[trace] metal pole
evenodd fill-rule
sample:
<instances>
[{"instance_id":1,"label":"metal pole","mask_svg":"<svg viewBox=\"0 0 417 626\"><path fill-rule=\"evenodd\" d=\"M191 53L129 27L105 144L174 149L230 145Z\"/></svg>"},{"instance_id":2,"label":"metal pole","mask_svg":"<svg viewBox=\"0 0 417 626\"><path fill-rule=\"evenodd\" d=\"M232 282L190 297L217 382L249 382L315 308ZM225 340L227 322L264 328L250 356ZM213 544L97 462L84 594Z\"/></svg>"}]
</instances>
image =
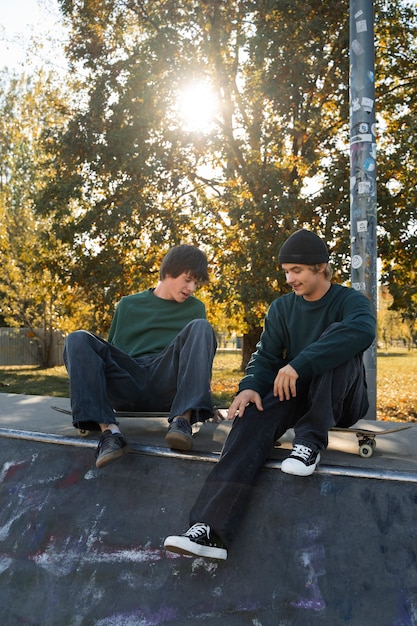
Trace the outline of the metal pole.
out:
<instances>
[{"instance_id":1,"label":"metal pole","mask_svg":"<svg viewBox=\"0 0 417 626\"><path fill-rule=\"evenodd\" d=\"M376 317L377 305L377 260L376 237L377 213L376 190L376 143L375 120L374 44L374 20L372 0L350 0L350 170L351 176L350 197L351 245L351 277L352 287L363 292L370 300L373 311ZM376 340L363 356L367 375L370 407L366 419L376 419Z\"/></svg>"}]
</instances>

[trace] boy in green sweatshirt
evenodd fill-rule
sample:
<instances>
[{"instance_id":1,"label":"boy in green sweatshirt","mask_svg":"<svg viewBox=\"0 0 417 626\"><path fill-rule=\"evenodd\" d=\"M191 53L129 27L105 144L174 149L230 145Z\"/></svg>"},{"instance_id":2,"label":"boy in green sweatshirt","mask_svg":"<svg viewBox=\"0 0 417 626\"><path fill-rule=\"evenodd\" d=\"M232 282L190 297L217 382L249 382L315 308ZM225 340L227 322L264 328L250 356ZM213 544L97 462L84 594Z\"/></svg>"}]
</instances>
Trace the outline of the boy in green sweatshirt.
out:
<instances>
[{"instance_id":1,"label":"boy in green sweatshirt","mask_svg":"<svg viewBox=\"0 0 417 626\"><path fill-rule=\"evenodd\" d=\"M96 467L103 467L128 451L128 444L121 432L114 411L169 412L169 426L166 438L169 447L186 451L192 448L192 423L214 417L210 386L213 361L217 345L213 329L207 320L204 304L193 295L198 286L208 281L207 257L196 247L184 244L173 248L164 257L160 269L160 279L156 287L122 298L115 311L107 341L83 329L70 334L65 341L64 360L69 375L71 407L74 427L102 431L96 453Z\"/></svg>"},{"instance_id":2,"label":"boy in green sweatshirt","mask_svg":"<svg viewBox=\"0 0 417 626\"><path fill-rule=\"evenodd\" d=\"M264 329L257 347L248 364L245 375L239 385L239 391L228 411L228 418L234 421L220 459L209 475L190 513L191 526L185 534L167 537L164 544L167 550L183 554L225 559L236 528L243 513L253 482L274 444L288 429L293 428L295 433L292 452L282 463L282 472L302 476L312 475L320 459L320 454L327 446L329 429L334 426L349 427L365 415L369 407L362 354L371 344L375 335L375 321L368 299L358 291L331 282L332 273L327 247L315 233L303 229L292 234L280 249L279 261L293 292L276 299L271 305L264 321Z\"/></svg>"}]
</instances>

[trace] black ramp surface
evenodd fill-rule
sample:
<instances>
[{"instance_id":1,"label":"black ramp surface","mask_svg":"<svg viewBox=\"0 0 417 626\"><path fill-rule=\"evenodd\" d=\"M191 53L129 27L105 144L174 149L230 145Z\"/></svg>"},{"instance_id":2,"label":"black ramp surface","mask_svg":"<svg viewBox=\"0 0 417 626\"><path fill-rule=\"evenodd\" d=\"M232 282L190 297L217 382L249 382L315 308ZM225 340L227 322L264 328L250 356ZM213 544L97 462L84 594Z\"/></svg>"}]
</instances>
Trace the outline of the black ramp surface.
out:
<instances>
[{"instance_id":1,"label":"black ramp surface","mask_svg":"<svg viewBox=\"0 0 417 626\"><path fill-rule=\"evenodd\" d=\"M249 507L226 563L168 554L162 547L165 536L188 528L188 511L212 463L132 454L100 471L94 468L94 449L0 437L0 613L2 626L30 625L55 626L91 625L136 626L172 625L189 626L313 626L317 625L404 626L417 624L417 572L416 565L417 493L414 481L381 480L326 474L325 470L306 479L285 475L276 469L263 469Z\"/></svg>"}]
</instances>

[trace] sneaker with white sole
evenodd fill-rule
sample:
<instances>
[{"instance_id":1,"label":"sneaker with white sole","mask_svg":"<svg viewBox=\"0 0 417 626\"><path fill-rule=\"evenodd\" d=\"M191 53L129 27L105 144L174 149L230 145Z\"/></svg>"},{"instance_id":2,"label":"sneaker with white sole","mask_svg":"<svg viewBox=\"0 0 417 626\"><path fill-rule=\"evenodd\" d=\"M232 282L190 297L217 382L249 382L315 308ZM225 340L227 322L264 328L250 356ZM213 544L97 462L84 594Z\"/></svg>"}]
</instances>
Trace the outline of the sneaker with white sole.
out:
<instances>
[{"instance_id":1,"label":"sneaker with white sole","mask_svg":"<svg viewBox=\"0 0 417 626\"><path fill-rule=\"evenodd\" d=\"M308 476L313 473L320 461L320 453L307 446L299 444L295 444L289 457L282 462L281 469L284 473L302 476Z\"/></svg>"},{"instance_id":2,"label":"sneaker with white sole","mask_svg":"<svg viewBox=\"0 0 417 626\"><path fill-rule=\"evenodd\" d=\"M202 523L196 523L184 534L177 536L170 536L165 539L164 544L165 549L169 551L189 556L199 556L222 560L227 560L227 549L221 541L211 529L209 525Z\"/></svg>"}]
</instances>

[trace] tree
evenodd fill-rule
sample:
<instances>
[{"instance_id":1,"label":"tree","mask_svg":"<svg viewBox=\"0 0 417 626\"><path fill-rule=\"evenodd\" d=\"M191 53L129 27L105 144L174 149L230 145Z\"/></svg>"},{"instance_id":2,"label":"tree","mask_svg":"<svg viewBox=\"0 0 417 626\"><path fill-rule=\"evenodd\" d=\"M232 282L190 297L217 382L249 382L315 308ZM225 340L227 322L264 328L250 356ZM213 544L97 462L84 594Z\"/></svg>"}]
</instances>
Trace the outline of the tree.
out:
<instances>
[{"instance_id":1,"label":"tree","mask_svg":"<svg viewBox=\"0 0 417 626\"><path fill-rule=\"evenodd\" d=\"M97 284L94 268L106 264L106 275L116 277L105 297L115 299L122 275L124 286L128 285L133 265L126 262L126 253L148 273L156 265L153 251L191 236L213 252L218 279L212 288L218 298L226 301L230 314L239 309L249 342L248 354L259 336L260 323L268 303L283 287L282 278L277 277L277 253L284 239L297 226L312 222L326 231L325 211L311 219L311 201L305 192L306 177L314 178L323 170L323 160L337 142L336 106L327 97L331 88L341 101L347 83L339 80L343 72L332 60L346 49L348 38L330 3L255 2L114 2L78 4L62 2L64 13L73 23L72 56L75 68L82 65L86 73L85 105L59 144L71 147L57 167L57 182L43 199L43 211L50 204L56 219L69 212L71 202L76 199L68 232L86 282ZM173 105L186 75L188 81L202 75L216 93L220 106L215 126L205 133L184 130ZM70 190L66 198L62 198L62 188ZM202 163L210 173L202 176ZM137 242L141 238L141 255Z\"/></svg>"},{"instance_id":2,"label":"tree","mask_svg":"<svg viewBox=\"0 0 417 626\"><path fill-rule=\"evenodd\" d=\"M386 53L380 55L379 70L381 76L379 89L382 133L381 140L379 186L378 190L380 207L378 217L380 228L380 251L382 259L382 282L388 286L393 300L390 309L401 312L403 320L409 322L411 335L416 339L417 295L417 221L416 217L417 197L417 133L416 110L417 76L417 19L415 6L390 2L380 20L379 37L380 49ZM397 41L402 41L403 45L397 47Z\"/></svg>"},{"instance_id":3,"label":"tree","mask_svg":"<svg viewBox=\"0 0 417 626\"><path fill-rule=\"evenodd\" d=\"M41 74L36 79L23 77L11 78L7 73L2 76L0 103L1 166L0 209L0 262L2 270L0 278L0 312L8 325L28 328L37 341L41 360L44 365L48 365L50 361L53 333L57 330L70 330L80 317L76 312L82 310L84 317L90 306L83 303L82 296L74 284L69 284L68 278L72 251L55 236L53 224L48 219L35 214L34 207L36 199L48 174L46 163L48 155L43 139L43 134L62 122L65 115L65 108L58 89L54 85L52 77Z\"/></svg>"},{"instance_id":4,"label":"tree","mask_svg":"<svg viewBox=\"0 0 417 626\"><path fill-rule=\"evenodd\" d=\"M57 176L38 201L38 212L65 226L58 235L72 249L75 258L73 282L83 284L100 318L100 330L105 330L113 302L127 290L148 286L163 253L170 245L183 241L198 243L208 251L215 269L211 295L241 322L245 335L243 363L253 349L260 332L260 323L270 301L286 289L277 265L278 250L294 228L311 225L328 240L342 279L349 276L349 135L348 92L349 58L348 1L342 2L337 12L330 1L266 0L217 1L167 0L88 0L82 3L61 0L62 11L73 27L69 52L75 76L79 75L77 112L63 136L56 136L52 166ZM386 88L381 115L384 119L403 119L407 130L416 106L410 96L407 110L400 111L400 102L413 93L414 82L405 80L405 55L415 55L415 8L381 0L376 2L376 31L379 44L378 68L382 71L376 87ZM182 122L176 105L180 91L188 83L197 79L209 84L219 103L218 114L211 127L202 131L191 130ZM391 228L392 195L385 194L387 217L382 224L393 246L402 236L409 240L409 225L402 219L401 232ZM394 152L402 159L390 137L383 147L387 155ZM382 159L380 176L388 181L389 159ZM391 90L387 76L393 76L397 87ZM394 250L387 248L388 259Z\"/></svg>"}]
</instances>

